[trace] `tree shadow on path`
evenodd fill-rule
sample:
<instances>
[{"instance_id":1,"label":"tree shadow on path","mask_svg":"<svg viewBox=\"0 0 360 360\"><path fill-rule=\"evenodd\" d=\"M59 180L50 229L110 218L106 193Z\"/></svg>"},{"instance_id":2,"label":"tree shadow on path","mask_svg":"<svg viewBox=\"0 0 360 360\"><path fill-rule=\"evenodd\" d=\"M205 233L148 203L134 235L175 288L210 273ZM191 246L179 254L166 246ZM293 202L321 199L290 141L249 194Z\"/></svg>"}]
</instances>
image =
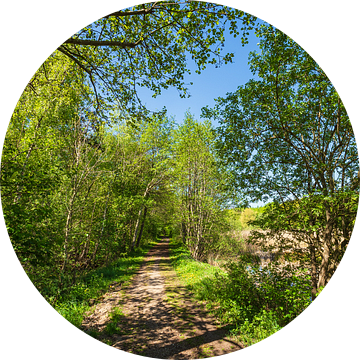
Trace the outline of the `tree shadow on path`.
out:
<instances>
[{"instance_id":1,"label":"tree shadow on path","mask_svg":"<svg viewBox=\"0 0 360 360\"><path fill-rule=\"evenodd\" d=\"M242 349L243 345L230 341L226 336L228 331L227 327L217 328L215 319L210 316L191 298L191 294L180 282L170 263L168 243L170 239L164 239L149 251L142 265L134 277L130 286L122 292L113 293L103 303L98 305L84 323L83 327L87 332L96 331L98 339L119 349L140 355L162 359L193 359L216 356Z\"/></svg>"}]
</instances>

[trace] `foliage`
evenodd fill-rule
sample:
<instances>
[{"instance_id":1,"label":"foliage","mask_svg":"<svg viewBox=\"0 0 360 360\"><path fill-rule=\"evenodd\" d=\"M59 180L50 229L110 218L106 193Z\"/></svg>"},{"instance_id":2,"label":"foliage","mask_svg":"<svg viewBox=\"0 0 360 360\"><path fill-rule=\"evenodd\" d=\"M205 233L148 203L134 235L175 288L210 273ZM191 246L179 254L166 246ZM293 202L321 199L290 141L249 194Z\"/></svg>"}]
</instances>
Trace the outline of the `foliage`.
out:
<instances>
[{"instance_id":1,"label":"foliage","mask_svg":"<svg viewBox=\"0 0 360 360\"><path fill-rule=\"evenodd\" d=\"M189 95L183 77L190 72L187 67L187 60L192 59L197 67L196 73L200 73L209 64L219 65L232 61L233 53L222 54L222 48L225 41L225 29L229 29L232 36L241 36L242 45L247 43L248 31L254 27L256 18L239 10L210 3L194 1L163 1L139 5L110 14L84 28L61 45L57 50L72 60L85 75L93 88L97 101L97 109L104 112L108 103L112 108L115 103L121 114L131 114L128 121L133 121L147 113L137 94L137 88L144 87L150 89L156 97L162 90L174 86L183 98Z\"/></svg>"},{"instance_id":2,"label":"foliage","mask_svg":"<svg viewBox=\"0 0 360 360\"><path fill-rule=\"evenodd\" d=\"M193 291L196 298L207 302L207 307L213 311L222 323L231 325L231 334L235 336L248 345L258 342L282 328L297 316L310 304L311 292L311 285L309 277L299 268L294 268L281 269L271 264L266 267L261 266L257 257L246 255L241 255L236 262L228 262L224 270L198 262L191 258L190 253L179 242L171 241L171 257L173 266L184 284Z\"/></svg>"},{"instance_id":3,"label":"foliage","mask_svg":"<svg viewBox=\"0 0 360 360\"><path fill-rule=\"evenodd\" d=\"M243 12L217 5L197 2L158 2L138 6L111 14L88 26L66 41L45 61L32 78L22 95L13 114L5 139L1 165L1 198L6 224L11 241L23 267L35 285L44 296L54 301L71 288L74 293L81 278L95 269L107 265L160 235L172 233L178 203L175 189L171 187L175 173L179 174L181 164L174 164L173 139L173 123L163 113L151 115L141 104L137 96L138 87L148 87L156 96L162 90L174 85L185 96L184 74L188 73L186 59L192 56L200 73L208 64L218 65L231 61L233 54L222 54L225 28L229 28L235 37L241 34L242 42L246 42L247 31L254 25L255 18ZM219 211L209 203L203 208Z\"/></svg>"},{"instance_id":4,"label":"foliage","mask_svg":"<svg viewBox=\"0 0 360 360\"><path fill-rule=\"evenodd\" d=\"M53 285L60 291L75 283L78 277L92 269L108 264L133 247L156 238L157 234L143 215L136 224L139 211L146 205L148 209L148 218L152 218L152 209L160 204L166 188L163 183L166 178L168 155L166 151L168 136L172 126L167 118L154 116L146 122L139 122L136 129L126 125L111 129L105 125L105 121L93 112L92 93L81 73L71 61L61 54L55 54L48 59L34 76L30 83L36 91L26 88L13 114L5 139L1 165L1 182L2 204L8 232L15 250L23 267L39 291L45 295ZM141 233L137 231L141 224Z\"/></svg>"},{"instance_id":5,"label":"foliage","mask_svg":"<svg viewBox=\"0 0 360 360\"><path fill-rule=\"evenodd\" d=\"M119 257L159 236L173 232L179 211L186 211L183 200L179 196L182 190L191 184L184 174L183 166L187 155L191 155L194 163L186 169L193 171L195 181L201 178L205 186L194 188L201 195L191 201L198 207L191 221L198 221L198 229L199 256L204 257L210 250L216 251L222 224L216 225L216 221L221 219L221 179L211 151L212 131L209 125L196 124L200 138L195 138L192 132L195 122L175 131L173 122L166 117L155 114L145 120L138 120L136 126L130 126L125 120L115 116L112 127L107 126L105 121L91 110L94 104L91 90L86 84L82 75L77 73L72 63L64 56L56 54L49 58L34 76L31 83L38 95L28 89L24 92L14 113L5 139L1 172L2 204L10 238L21 263L31 280L44 296L56 299L70 288L75 289L80 278L94 269L107 265ZM48 93L49 84L54 84L52 93ZM62 312L71 313L72 305ZM201 156L203 163L197 163Z\"/></svg>"},{"instance_id":6,"label":"foliage","mask_svg":"<svg viewBox=\"0 0 360 360\"><path fill-rule=\"evenodd\" d=\"M62 289L61 293L57 293L59 289L55 286L49 288L47 293L41 293L54 307L59 313L75 326L80 327L85 313L90 310L90 305L91 300L96 302L101 296L109 290L114 282L121 283L125 286L140 266L146 253L154 243L150 244L125 257L122 257L106 267L99 268L89 272L84 276L78 279L77 283Z\"/></svg>"},{"instance_id":7,"label":"foliage","mask_svg":"<svg viewBox=\"0 0 360 360\"><path fill-rule=\"evenodd\" d=\"M205 260L208 254L215 250L220 240L221 234L225 232L227 225L224 214L222 210L235 194L230 197L226 188L227 172L218 165L214 149L214 136L209 122L201 123L197 122L190 113L186 113L184 123L175 130L173 138L174 176L173 190L177 196L180 231L183 241L191 251L193 257L199 260Z\"/></svg>"},{"instance_id":8,"label":"foliage","mask_svg":"<svg viewBox=\"0 0 360 360\"><path fill-rule=\"evenodd\" d=\"M87 95L87 88L83 81L83 77L74 70L74 66L63 56L58 55L50 57L38 72L34 76L30 84L37 87L36 97L29 88L25 90L13 114L6 136L2 155L1 170L1 186L2 204L8 232L16 252L25 269L30 272L37 281L47 283L43 278L44 272L51 278L54 274L48 260L51 256L56 263L60 261L59 254L57 250L60 245L57 228L63 224L65 218L57 210L59 206L60 195L59 190L60 184L67 181L61 166L68 163L71 150L68 141L74 140L72 129L73 121L77 118L80 102L86 108L91 102ZM44 271L32 271L40 266ZM65 86L71 81L73 86Z\"/></svg>"},{"instance_id":9,"label":"foliage","mask_svg":"<svg viewBox=\"0 0 360 360\"><path fill-rule=\"evenodd\" d=\"M266 231L254 233L254 242L266 248L273 238L277 238L277 250L281 252L290 245L296 253L298 242L303 238L309 245L302 250L311 263L309 269L312 273L313 297L319 287L326 285L341 258L341 254L349 242L357 208L359 185L359 162L354 133L344 107L335 89L322 70L306 52L286 35L271 26L263 25L258 30L261 53L250 53L249 62L250 68L256 78L239 87L236 92L227 94L227 98L219 98L214 109L203 109L204 117L219 119L218 148L223 162L233 173L234 186L242 190L242 198L245 204L250 201L273 201L275 205L268 207L262 221L255 223ZM295 239L292 245L290 239Z\"/></svg>"},{"instance_id":10,"label":"foliage","mask_svg":"<svg viewBox=\"0 0 360 360\"><path fill-rule=\"evenodd\" d=\"M91 301L99 298L114 281L127 282L138 267L146 250L158 236L179 236L186 248L172 242L172 261L180 277L199 299L205 300L222 322L231 324L232 332L249 345L270 335L294 319L324 287L340 262L351 236L358 206L359 178L358 154L351 124L338 94L322 70L302 49L284 34L270 26L257 27L261 52L250 54L250 66L255 78L217 102L214 109L204 109L204 116L218 120L220 125L215 131L209 121L197 122L189 112L185 114L184 123L178 127L162 112L152 114L142 105L137 93L138 87L147 87L156 95L173 85L183 98L189 95L183 78L188 73L186 58L194 59L199 74L209 63L216 66L232 61L233 54L221 55L226 29L246 43L248 31L255 26L255 18L241 11L205 2L170 2L164 1L141 5L113 13L88 26L61 45L36 72L21 97L12 117L5 139L1 165L1 198L8 233L22 266L42 295L69 321L79 327ZM253 228L250 243L277 254L277 261L261 265L230 232ZM239 257L221 270L204 263L220 255ZM121 310L116 309L106 330L109 334L116 333ZM249 209L247 203L260 200L272 202L263 208Z\"/></svg>"}]
</instances>

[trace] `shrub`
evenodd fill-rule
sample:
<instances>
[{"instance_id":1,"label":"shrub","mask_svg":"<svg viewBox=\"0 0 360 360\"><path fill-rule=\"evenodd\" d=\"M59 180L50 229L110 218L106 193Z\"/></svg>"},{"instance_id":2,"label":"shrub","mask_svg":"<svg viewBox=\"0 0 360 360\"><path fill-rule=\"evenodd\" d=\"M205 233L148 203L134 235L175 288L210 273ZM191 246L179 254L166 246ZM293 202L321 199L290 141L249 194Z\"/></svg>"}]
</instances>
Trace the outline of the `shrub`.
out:
<instances>
[{"instance_id":1,"label":"shrub","mask_svg":"<svg viewBox=\"0 0 360 360\"><path fill-rule=\"evenodd\" d=\"M299 269L290 266L280 268L271 263L266 266L261 266L255 257L242 254L237 262L231 262L227 263L225 273L217 273L212 286L214 291L213 298L217 298L222 308L227 310L225 320L238 324L242 324L247 321L251 323L254 319L265 311L269 312L276 321L279 326L284 326L297 316L309 305L311 294L310 281L309 277Z\"/></svg>"}]
</instances>

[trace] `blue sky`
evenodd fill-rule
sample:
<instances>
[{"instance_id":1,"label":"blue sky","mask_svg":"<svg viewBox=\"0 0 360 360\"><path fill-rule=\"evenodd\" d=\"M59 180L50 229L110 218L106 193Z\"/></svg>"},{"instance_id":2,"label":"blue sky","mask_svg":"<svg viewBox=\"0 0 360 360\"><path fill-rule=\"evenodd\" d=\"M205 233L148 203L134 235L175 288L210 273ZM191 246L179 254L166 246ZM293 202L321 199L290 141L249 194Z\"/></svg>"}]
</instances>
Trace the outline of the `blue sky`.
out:
<instances>
[{"instance_id":1,"label":"blue sky","mask_svg":"<svg viewBox=\"0 0 360 360\"><path fill-rule=\"evenodd\" d=\"M174 116L176 123L182 123L186 111L188 110L194 115L196 120L200 120L201 108L207 105L211 107L215 104L214 99L225 95L229 92L234 92L239 86L244 84L250 79L254 77L249 69L248 60L249 52L259 49L257 45L260 40L252 33L249 34L249 43L242 47L240 37L234 38L230 35L226 36L225 46L223 49L224 53L229 52L234 53L233 62L216 68L215 65L210 65L200 74L195 73L196 67L191 60L188 64L192 74L184 78L186 83L194 83L188 86L191 98L181 98L177 90L173 88L163 90L162 94L155 98L152 97L152 92L143 88L140 89L139 94L141 100L148 109L153 111L160 110L166 106L169 117ZM255 203L249 203L251 207L263 206L264 202L257 202ZM216 126L215 122L212 126Z\"/></svg>"},{"instance_id":2,"label":"blue sky","mask_svg":"<svg viewBox=\"0 0 360 360\"><path fill-rule=\"evenodd\" d=\"M189 85L190 98L182 99L176 89L172 88L163 91L161 95L154 99L151 92L146 89L140 89L139 94L142 101L147 108L153 111L160 110L165 106L167 108L169 116L174 116L177 123L181 123L185 113L188 109L194 115L197 120L200 120L201 108L207 105L214 106L214 99L221 96L225 96L226 93L235 91L239 85L245 84L249 79L253 77L248 65L248 52L258 49L257 44L260 40L252 33L250 33L249 40L249 44L242 46L240 37L234 38L230 35L226 36L225 47L223 48L224 54L229 51L234 53L233 63L224 64L216 69L214 65L210 65L200 74L195 73L196 68L191 60L188 64L192 74L185 77L185 83L193 82L193 85Z\"/></svg>"}]
</instances>

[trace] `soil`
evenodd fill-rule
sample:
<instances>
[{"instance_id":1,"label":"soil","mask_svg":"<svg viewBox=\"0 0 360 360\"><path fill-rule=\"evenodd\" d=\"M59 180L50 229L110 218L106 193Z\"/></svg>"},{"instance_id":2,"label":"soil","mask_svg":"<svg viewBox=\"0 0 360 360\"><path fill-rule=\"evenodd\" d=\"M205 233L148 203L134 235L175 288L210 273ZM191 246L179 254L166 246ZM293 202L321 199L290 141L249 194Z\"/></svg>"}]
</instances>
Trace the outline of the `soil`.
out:
<instances>
[{"instance_id":1,"label":"soil","mask_svg":"<svg viewBox=\"0 0 360 360\"><path fill-rule=\"evenodd\" d=\"M132 353L149 357L163 359L196 359L216 356L232 352L243 348L243 346L227 337L228 328L219 326L214 318L206 312L203 305L193 299L192 295L180 282L170 263L168 243L170 239L164 239L149 251L142 265L127 288L121 290L121 284L115 284L112 292L107 294L102 301L94 306L92 312L85 319L82 325L84 330L98 339L116 348Z\"/></svg>"}]
</instances>

